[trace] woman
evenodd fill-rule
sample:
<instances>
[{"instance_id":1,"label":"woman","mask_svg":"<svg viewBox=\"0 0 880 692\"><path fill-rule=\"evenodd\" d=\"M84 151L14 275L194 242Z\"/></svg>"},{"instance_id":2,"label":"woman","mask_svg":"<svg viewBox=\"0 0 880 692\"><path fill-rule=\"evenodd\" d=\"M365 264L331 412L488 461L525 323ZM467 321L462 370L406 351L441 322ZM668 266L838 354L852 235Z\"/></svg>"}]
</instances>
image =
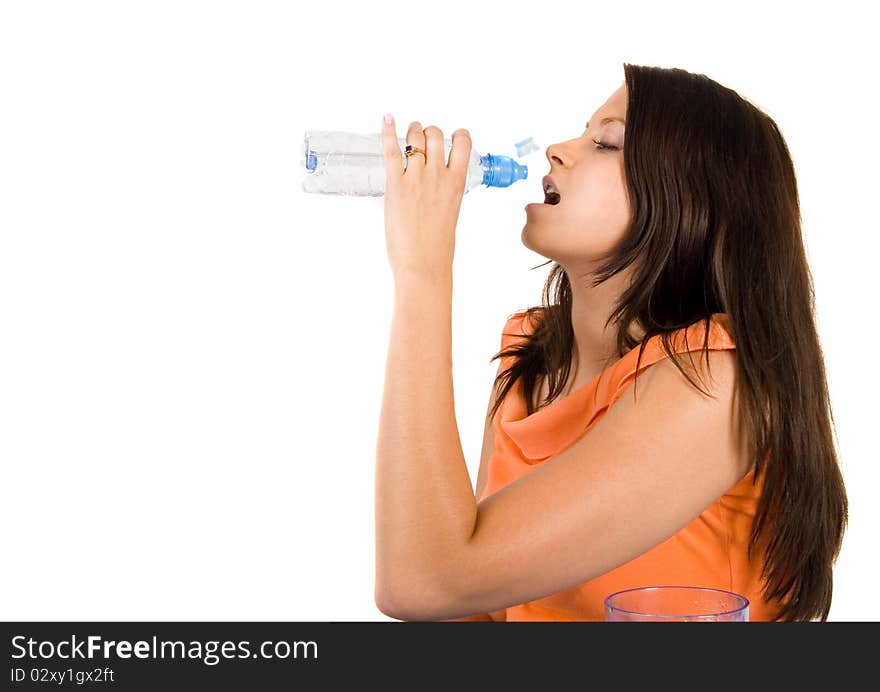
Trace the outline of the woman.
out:
<instances>
[{"instance_id":1,"label":"woman","mask_svg":"<svg viewBox=\"0 0 880 692\"><path fill-rule=\"evenodd\" d=\"M826 620L832 598L832 570L847 522L847 498L832 439L830 402L814 314L812 282L801 236L797 187L789 151L774 121L735 92L697 73L624 64L625 81L591 117L582 136L548 147L550 204L528 206L522 243L554 262L540 306L512 315L503 331L475 495L463 456L454 414L451 366L451 304L454 239L470 150L468 132L457 129L447 165L441 130L412 123L406 141L415 147L403 166L393 122L384 124L386 241L394 278L395 300L377 449L376 502L376 602L381 611L400 620L600 620L608 593L644 585L682 584L727 589L749 597L751 620Z\"/></svg>"}]
</instances>

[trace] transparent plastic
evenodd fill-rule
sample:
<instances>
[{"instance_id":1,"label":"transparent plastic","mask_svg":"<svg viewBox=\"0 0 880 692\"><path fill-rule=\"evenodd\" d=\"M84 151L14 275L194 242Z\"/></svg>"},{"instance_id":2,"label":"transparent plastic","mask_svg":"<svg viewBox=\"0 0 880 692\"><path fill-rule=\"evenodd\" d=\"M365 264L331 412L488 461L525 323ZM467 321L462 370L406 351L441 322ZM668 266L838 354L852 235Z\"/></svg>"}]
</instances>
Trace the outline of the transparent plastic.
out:
<instances>
[{"instance_id":1,"label":"transparent plastic","mask_svg":"<svg viewBox=\"0 0 880 692\"><path fill-rule=\"evenodd\" d=\"M384 196L386 174L382 145L382 133L362 134L334 131L306 131L300 163L304 172L302 188L305 192L362 196ZM507 156L490 154L480 155L472 146L465 187L465 193L482 185L486 187L506 187L517 181L527 178L528 168ZM404 154L406 140L399 137L402 164L406 167L407 159ZM448 162L448 157L451 150L451 139L447 137L444 141L445 147L444 162Z\"/></svg>"},{"instance_id":2,"label":"transparent plastic","mask_svg":"<svg viewBox=\"0 0 880 692\"><path fill-rule=\"evenodd\" d=\"M611 594L605 600L605 621L646 622L650 621L723 622L749 622L749 600L744 596L728 591L704 587L682 586L654 586L629 589Z\"/></svg>"},{"instance_id":3,"label":"transparent plastic","mask_svg":"<svg viewBox=\"0 0 880 692\"><path fill-rule=\"evenodd\" d=\"M517 157L521 158L538 149L539 148L532 137L526 139L514 144L517 151Z\"/></svg>"}]
</instances>

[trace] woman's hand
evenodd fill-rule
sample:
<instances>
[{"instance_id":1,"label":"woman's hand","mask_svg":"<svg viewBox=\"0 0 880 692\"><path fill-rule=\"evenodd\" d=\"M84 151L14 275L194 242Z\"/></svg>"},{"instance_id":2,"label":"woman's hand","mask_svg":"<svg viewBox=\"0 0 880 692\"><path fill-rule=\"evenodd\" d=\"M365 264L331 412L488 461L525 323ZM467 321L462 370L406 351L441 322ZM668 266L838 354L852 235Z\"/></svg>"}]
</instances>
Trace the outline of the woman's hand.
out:
<instances>
[{"instance_id":1,"label":"woman's hand","mask_svg":"<svg viewBox=\"0 0 880 692\"><path fill-rule=\"evenodd\" d=\"M386 242L389 261L395 278L404 272L432 278L444 278L451 276L457 221L464 192L471 147L469 131L459 128L453 133L448 165L445 160L444 133L434 125L423 129L418 121L411 123L406 136L407 144L424 149L426 154L417 153L409 157L405 168L393 119L388 123L389 115L383 122L382 138L383 154L386 168L385 207Z\"/></svg>"}]
</instances>

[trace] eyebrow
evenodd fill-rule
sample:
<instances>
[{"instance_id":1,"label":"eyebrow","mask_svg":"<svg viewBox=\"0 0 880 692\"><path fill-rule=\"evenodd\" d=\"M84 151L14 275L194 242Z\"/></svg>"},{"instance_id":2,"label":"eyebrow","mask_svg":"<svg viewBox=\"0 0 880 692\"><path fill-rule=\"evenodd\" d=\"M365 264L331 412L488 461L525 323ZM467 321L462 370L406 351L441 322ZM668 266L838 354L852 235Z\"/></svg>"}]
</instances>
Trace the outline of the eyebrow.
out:
<instances>
[{"instance_id":1,"label":"eyebrow","mask_svg":"<svg viewBox=\"0 0 880 692\"><path fill-rule=\"evenodd\" d=\"M624 119L617 117L607 117L600 120L600 125L606 124L607 122L616 121L623 123L625 126L626 122ZM589 127L589 122L586 123L586 129L590 128Z\"/></svg>"}]
</instances>

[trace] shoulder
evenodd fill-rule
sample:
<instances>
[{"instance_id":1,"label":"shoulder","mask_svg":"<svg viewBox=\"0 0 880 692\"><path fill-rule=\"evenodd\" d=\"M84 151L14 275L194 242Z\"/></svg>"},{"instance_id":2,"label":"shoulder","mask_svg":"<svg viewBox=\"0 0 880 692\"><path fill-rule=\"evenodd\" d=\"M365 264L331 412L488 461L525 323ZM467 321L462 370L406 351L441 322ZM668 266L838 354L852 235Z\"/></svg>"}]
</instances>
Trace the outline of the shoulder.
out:
<instances>
[{"instance_id":1,"label":"shoulder","mask_svg":"<svg viewBox=\"0 0 880 692\"><path fill-rule=\"evenodd\" d=\"M732 398L735 388L738 363L735 349L710 349L705 352L701 350L675 352L675 358L665 357L660 359L639 377L639 389L654 381L655 391L667 390L687 395L695 389L692 382L696 382L712 395L717 397Z\"/></svg>"},{"instance_id":2,"label":"shoulder","mask_svg":"<svg viewBox=\"0 0 880 692\"><path fill-rule=\"evenodd\" d=\"M509 316L504 325L502 332L502 344L505 346L520 338L533 334L537 328L541 325L543 314L543 307L534 307L526 310L517 312Z\"/></svg>"},{"instance_id":3,"label":"shoulder","mask_svg":"<svg viewBox=\"0 0 880 692\"><path fill-rule=\"evenodd\" d=\"M610 423L616 422L627 428L637 428L648 437L663 436L684 450L705 445L704 449L712 449L717 461L722 461L735 480L741 478L751 466L747 439L737 400L737 357L734 349L676 352L678 363L671 358L662 358L639 375L637 387L627 386L614 398L616 402L606 413Z\"/></svg>"},{"instance_id":4,"label":"shoulder","mask_svg":"<svg viewBox=\"0 0 880 692\"><path fill-rule=\"evenodd\" d=\"M738 366L736 348L727 314L714 312L708 319L703 318L685 327L663 334L655 334L644 343L647 358L643 372L634 372L638 377L640 389L652 381L656 382L655 389L680 389L683 395L696 390L694 382L711 396L732 397L735 391ZM633 351L640 350L637 345Z\"/></svg>"},{"instance_id":5,"label":"shoulder","mask_svg":"<svg viewBox=\"0 0 880 692\"><path fill-rule=\"evenodd\" d=\"M544 309L541 307L533 307L525 310L516 312L508 317L505 324L505 328L521 329L526 332L533 332L540 324L542 320Z\"/></svg>"},{"instance_id":6,"label":"shoulder","mask_svg":"<svg viewBox=\"0 0 880 692\"><path fill-rule=\"evenodd\" d=\"M632 377L644 378L651 371L656 378L665 370L669 375L676 371L685 377L692 375L717 377L721 385L732 384L737 368L736 346L726 313L715 313L706 318L702 318L687 326L667 332L655 333L633 348L621 364L624 370L622 385L626 385Z\"/></svg>"}]
</instances>

